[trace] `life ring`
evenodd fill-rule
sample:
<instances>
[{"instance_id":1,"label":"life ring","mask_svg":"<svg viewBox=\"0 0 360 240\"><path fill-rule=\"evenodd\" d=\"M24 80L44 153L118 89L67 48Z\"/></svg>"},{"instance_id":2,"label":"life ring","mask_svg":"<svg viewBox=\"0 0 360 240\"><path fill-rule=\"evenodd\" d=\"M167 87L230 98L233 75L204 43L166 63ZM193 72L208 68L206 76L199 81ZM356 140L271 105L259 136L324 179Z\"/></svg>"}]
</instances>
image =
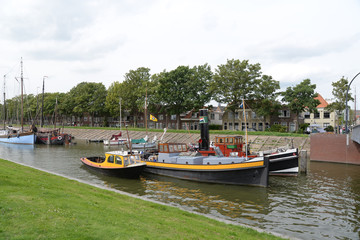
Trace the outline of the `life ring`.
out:
<instances>
[{"instance_id":1,"label":"life ring","mask_svg":"<svg viewBox=\"0 0 360 240\"><path fill-rule=\"evenodd\" d=\"M62 136L58 136L58 140L62 141L60 140L62 140Z\"/></svg>"}]
</instances>

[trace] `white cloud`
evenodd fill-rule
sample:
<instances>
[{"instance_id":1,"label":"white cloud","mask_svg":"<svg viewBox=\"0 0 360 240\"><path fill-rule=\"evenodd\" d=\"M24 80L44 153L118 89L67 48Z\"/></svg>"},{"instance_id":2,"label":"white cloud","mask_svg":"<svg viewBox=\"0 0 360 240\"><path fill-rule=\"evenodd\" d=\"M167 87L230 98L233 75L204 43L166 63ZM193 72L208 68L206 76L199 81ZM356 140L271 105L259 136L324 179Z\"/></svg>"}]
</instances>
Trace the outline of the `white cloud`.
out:
<instances>
[{"instance_id":1,"label":"white cloud","mask_svg":"<svg viewBox=\"0 0 360 240\"><path fill-rule=\"evenodd\" d=\"M157 73L165 69L171 70L180 65L197 65L209 63L213 70L220 64L225 64L227 59L249 59L250 63L260 63L264 74L270 75L281 82L282 87L294 85L308 77L318 86L317 91L326 97L331 97L331 83L344 76L350 79L359 71L357 61L360 45L358 28L360 4L357 0L331 1L320 0L316 1L287 1L283 0L267 1L263 0L245 1L225 0L220 2L214 0L180 1L158 0L148 1L110 0L72 1L19 0L9 1L0 0L0 53L0 69L3 74L9 72L23 56L31 86L27 89L34 94L42 83L42 76L50 75L46 90L51 92L60 91L66 92L80 82L85 81L102 82L108 87L113 81L122 81L125 73L142 66L150 68L152 73ZM360 85L358 80L353 83L355 87Z\"/></svg>"}]
</instances>

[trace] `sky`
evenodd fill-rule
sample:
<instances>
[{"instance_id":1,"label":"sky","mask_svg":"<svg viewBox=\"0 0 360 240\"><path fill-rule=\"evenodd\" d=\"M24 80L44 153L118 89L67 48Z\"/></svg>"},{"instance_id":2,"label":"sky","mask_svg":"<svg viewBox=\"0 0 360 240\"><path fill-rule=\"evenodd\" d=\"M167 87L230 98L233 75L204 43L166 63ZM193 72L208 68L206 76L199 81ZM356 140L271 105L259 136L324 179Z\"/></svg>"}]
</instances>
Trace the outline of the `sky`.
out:
<instances>
[{"instance_id":1,"label":"sky","mask_svg":"<svg viewBox=\"0 0 360 240\"><path fill-rule=\"evenodd\" d=\"M41 93L43 81L45 78L45 92L67 92L81 82L102 82L107 88L115 81L123 82L125 73L140 67L148 67L151 74L172 70L182 65L193 67L208 63L214 72L219 65L224 64L230 59L249 60L250 64L260 63L262 73L271 76L279 82L282 90L296 85L308 78L317 86L316 91L326 98L332 98L332 82L336 82L344 76L350 82L360 71L359 57L360 51L360 0L354 0L209 0L46 0L0 0L0 54L1 94L4 90L4 79L6 97L11 98L20 93L19 81L21 57L23 62L25 93L32 94ZM360 76L355 78L351 86L351 93L360 96ZM360 105L357 100L357 110Z\"/></svg>"}]
</instances>

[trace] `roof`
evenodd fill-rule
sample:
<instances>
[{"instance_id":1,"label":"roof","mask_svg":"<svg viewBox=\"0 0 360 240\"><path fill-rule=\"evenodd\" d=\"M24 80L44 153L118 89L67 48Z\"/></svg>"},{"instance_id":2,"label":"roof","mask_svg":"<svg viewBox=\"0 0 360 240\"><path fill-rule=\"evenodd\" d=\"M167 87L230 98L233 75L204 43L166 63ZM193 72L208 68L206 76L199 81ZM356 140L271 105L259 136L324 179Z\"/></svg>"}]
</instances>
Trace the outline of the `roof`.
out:
<instances>
[{"instance_id":1,"label":"roof","mask_svg":"<svg viewBox=\"0 0 360 240\"><path fill-rule=\"evenodd\" d=\"M317 97L314 98L320 101L320 104L316 107L319 108L324 108L328 106L328 104L326 100L325 100L319 93Z\"/></svg>"}]
</instances>

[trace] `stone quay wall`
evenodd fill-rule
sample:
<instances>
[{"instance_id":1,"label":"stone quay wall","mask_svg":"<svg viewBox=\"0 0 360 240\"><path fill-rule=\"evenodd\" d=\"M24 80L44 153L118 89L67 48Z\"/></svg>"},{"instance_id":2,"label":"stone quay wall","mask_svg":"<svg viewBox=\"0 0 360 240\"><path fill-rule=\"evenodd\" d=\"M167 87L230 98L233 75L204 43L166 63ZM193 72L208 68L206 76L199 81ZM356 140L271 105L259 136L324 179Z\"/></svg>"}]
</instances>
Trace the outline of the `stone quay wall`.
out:
<instances>
[{"instance_id":1,"label":"stone quay wall","mask_svg":"<svg viewBox=\"0 0 360 240\"><path fill-rule=\"evenodd\" d=\"M298 147L299 151L306 150L309 154L310 150L310 136L302 137L289 137L269 136L265 136L249 135L247 140L250 144L251 151L255 152L268 150L289 145L294 147ZM87 129L67 128L63 131L72 135L75 139L92 140L101 140L108 139L115 134L119 134L120 130ZM176 133L168 132L164 135L163 142L193 143L197 143L200 138L200 133L196 134L192 133ZM130 138L135 139L145 137L146 133L145 131L129 131ZM152 140L156 134L157 139L160 139L164 132L150 132L149 130L148 135L149 139ZM210 134L210 141L214 141L216 136L222 136L220 135ZM122 135L125 139L127 137L126 130L122 130ZM245 141L246 141L245 136L243 136Z\"/></svg>"}]
</instances>

